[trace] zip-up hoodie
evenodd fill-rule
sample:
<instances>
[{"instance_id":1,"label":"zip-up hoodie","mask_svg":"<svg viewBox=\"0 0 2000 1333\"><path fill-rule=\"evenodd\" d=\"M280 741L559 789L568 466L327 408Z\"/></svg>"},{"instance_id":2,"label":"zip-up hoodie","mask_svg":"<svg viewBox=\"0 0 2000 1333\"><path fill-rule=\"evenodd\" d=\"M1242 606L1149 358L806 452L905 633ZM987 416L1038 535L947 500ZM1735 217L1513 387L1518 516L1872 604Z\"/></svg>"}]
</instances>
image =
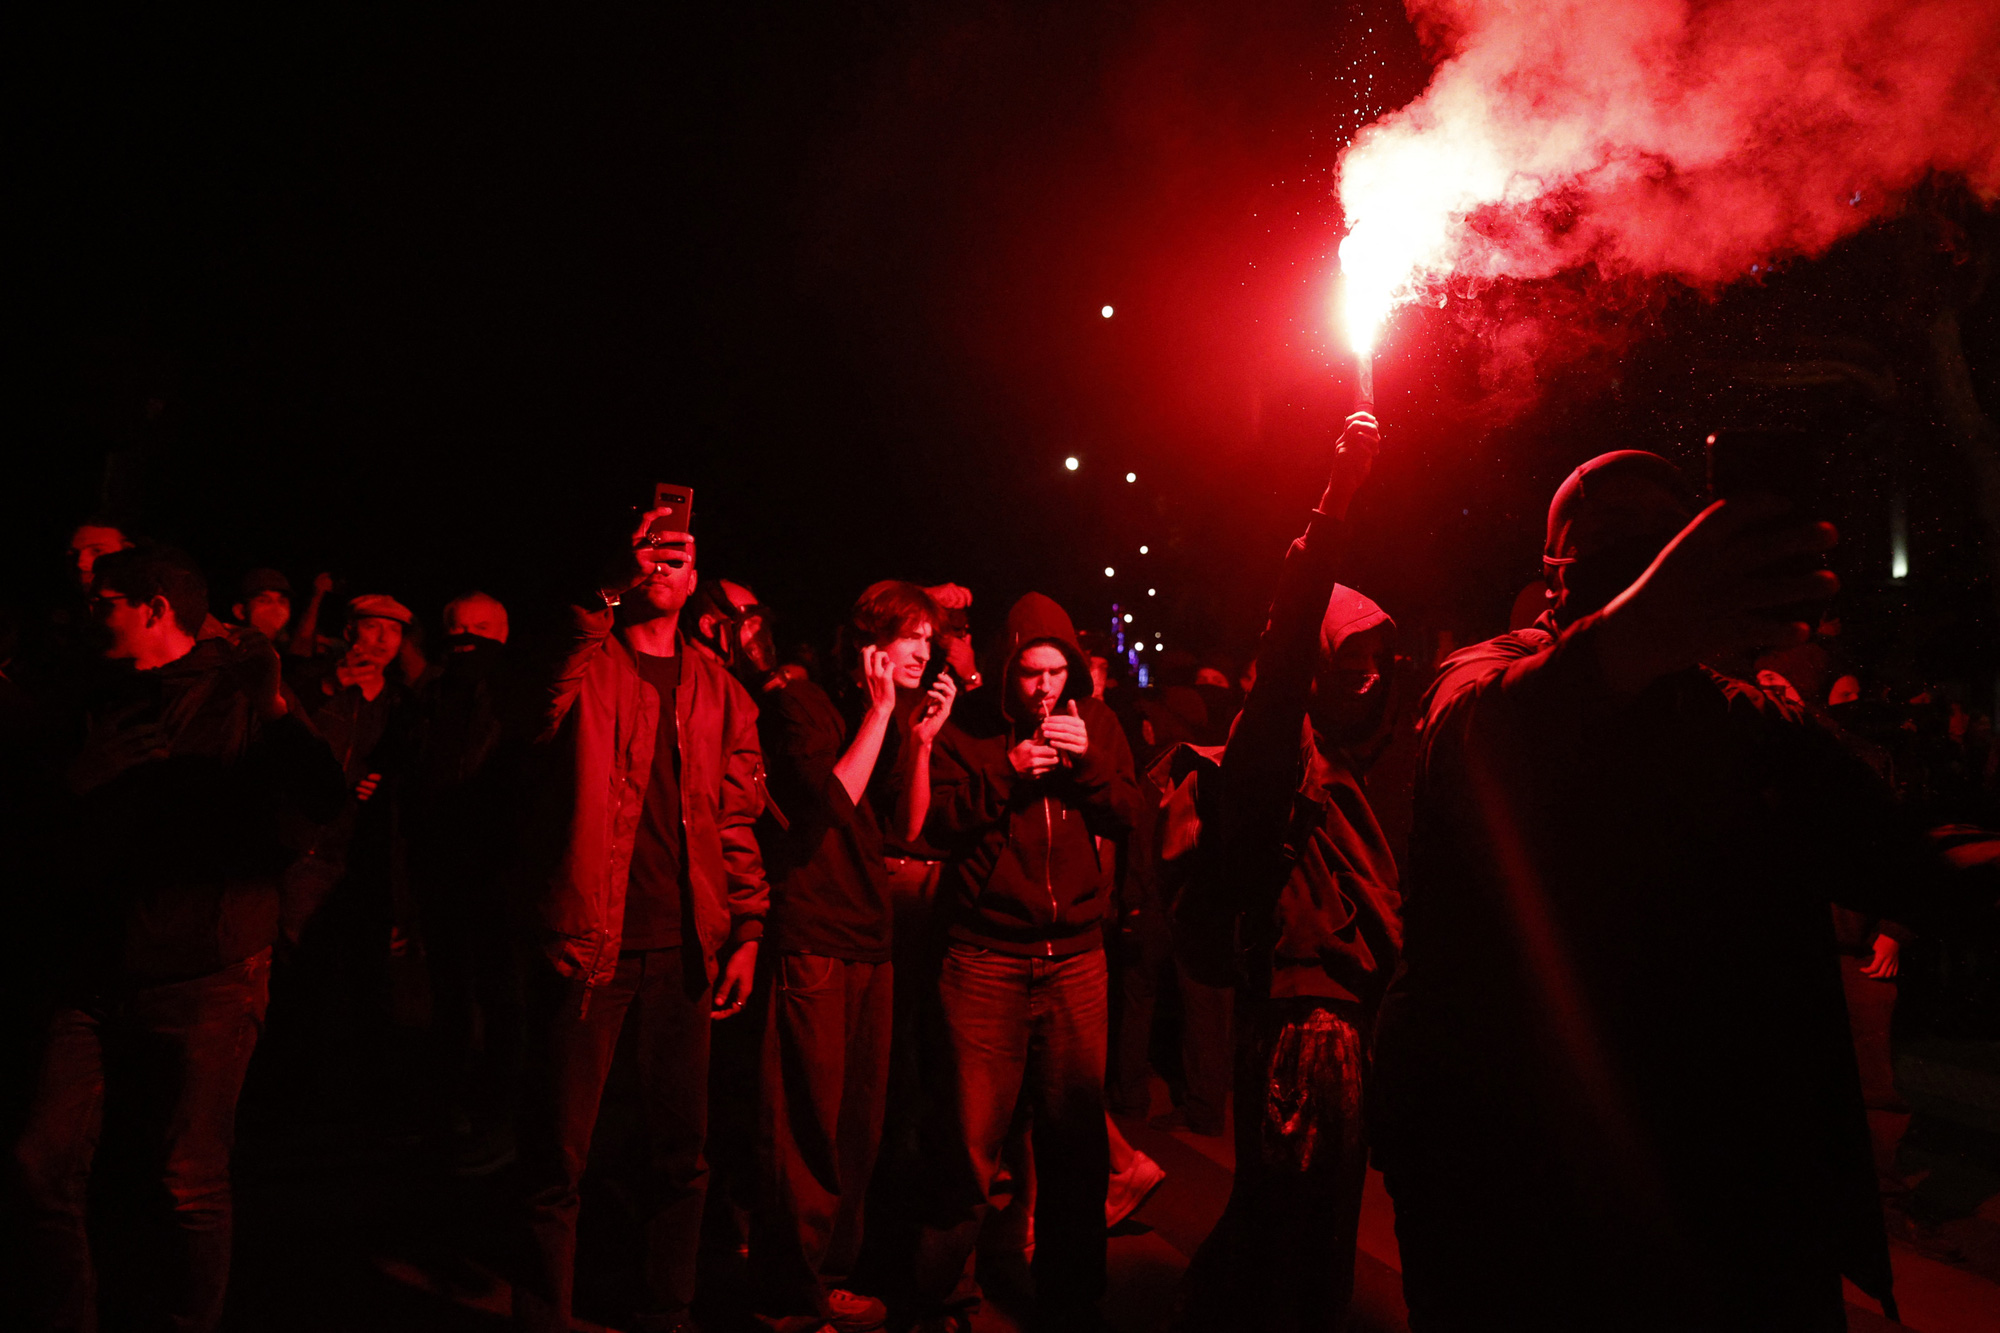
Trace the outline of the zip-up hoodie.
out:
<instances>
[{"instance_id":1,"label":"zip-up hoodie","mask_svg":"<svg viewBox=\"0 0 2000 1333\"><path fill-rule=\"evenodd\" d=\"M1010 609L989 687L972 695L939 735L932 761L933 796L925 836L949 852L943 887L949 934L954 939L1018 956L1060 957L1102 947L1101 924L1113 891L1112 842L1133 827L1139 800L1130 748L1113 712L1091 696L1088 666L1069 617L1052 599L1030 592ZM1014 745L1034 734L1040 719L1016 714L1011 672L1022 651L1039 643L1057 646L1069 661L1069 677L1058 706L1075 701L1090 737L1087 753L1037 779L1018 775L1007 757Z\"/></svg>"}]
</instances>

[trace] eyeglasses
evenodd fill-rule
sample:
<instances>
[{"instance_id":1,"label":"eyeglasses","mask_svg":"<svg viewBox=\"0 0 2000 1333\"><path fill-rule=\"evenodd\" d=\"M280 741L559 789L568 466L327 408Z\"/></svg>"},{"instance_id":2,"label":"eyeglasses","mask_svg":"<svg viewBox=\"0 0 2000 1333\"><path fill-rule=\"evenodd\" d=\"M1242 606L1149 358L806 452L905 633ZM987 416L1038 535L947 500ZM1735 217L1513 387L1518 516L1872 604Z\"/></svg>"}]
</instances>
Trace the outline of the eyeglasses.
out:
<instances>
[{"instance_id":1,"label":"eyeglasses","mask_svg":"<svg viewBox=\"0 0 2000 1333\"><path fill-rule=\"evenodd\" d=\"M98 615L106 614L111 607L117 603L133 604L130 598L125 595L112 592L92 594L91 607L93 614Z\"/></svg>"}]
</instances>

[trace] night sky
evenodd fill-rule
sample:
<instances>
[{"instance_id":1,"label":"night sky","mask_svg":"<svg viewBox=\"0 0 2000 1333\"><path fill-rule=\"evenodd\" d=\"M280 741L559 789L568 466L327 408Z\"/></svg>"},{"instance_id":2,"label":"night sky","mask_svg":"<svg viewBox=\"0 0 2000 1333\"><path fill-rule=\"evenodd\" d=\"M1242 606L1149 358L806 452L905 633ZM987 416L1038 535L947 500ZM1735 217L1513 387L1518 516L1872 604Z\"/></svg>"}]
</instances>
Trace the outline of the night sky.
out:
<instances>
[{"instance_id":1,"label":"night sky","mask_svg":"<svg viewBox=\"0 0 2000 1333\"><path fill-rule=\"evenodd\" d=\"M1312 503L1352 388L1326 316L1340 222L1331 172L1350 131L1422 89L1427 66L1399 6L1280 3L731 5L694 19L658 6L531 13L489 6L281 6L269 11L109 18L50 11L18 34L10 289L16 325L4 518L11 596L32 609L59 586L66 528L98 502L107 471L144 530L193 549L222 588L252 564L280 564L300 586L321 567L434 615L444 597L481 585L531 619L596 557L655 479L695 486L703 573L746 581L787 615L788 637L819 634L863 585L883 576L970 584L982 630L1030 586L1052 593L1089 627L1137 601L1139 630L1197 650L1252 640L1284 545ZM1656 446L1687 462L1705 426L1742 406L1717 366L1846 338L1920 386L1894 236L1872 235L1713 301L1678 292L1511 291L1466 312L1407 311L1390 330L1377 370L1388 448L1361 506L1355 580L1408 625L1490 634L1536 566L1542 507L1565 470L1604 447ZM1881 579L1883 486L1914 487L1919 570L1945 606L1988 605L1961 481L1915 386L1891 408L1832 398L1811 410L1841 418L1857 508L1850 583ZM1531 402L1482 372L1478 333L1533 312L1557 330ZM1962 318L1976 380L1990 396L2000 350L1992 292ZM1964 630L1939 659L1958 671L1984 651L1983 630Z\"/></svg>"}]
</instances>

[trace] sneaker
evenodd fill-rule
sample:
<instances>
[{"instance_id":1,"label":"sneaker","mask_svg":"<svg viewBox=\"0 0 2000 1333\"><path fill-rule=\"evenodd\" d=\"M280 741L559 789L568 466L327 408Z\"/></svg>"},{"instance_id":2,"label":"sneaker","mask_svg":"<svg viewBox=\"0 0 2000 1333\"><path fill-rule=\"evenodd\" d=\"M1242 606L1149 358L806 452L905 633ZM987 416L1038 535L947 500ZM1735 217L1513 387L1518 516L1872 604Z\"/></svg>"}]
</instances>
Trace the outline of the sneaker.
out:
<instances>
[{"instance_id":1,"label":"sneaker","mask_svg":"<svg viewBox=\"0 0 2000 1333\"><path fill-rule=\"evenodd\" d=\"M886 1305L878 1299L839 1288L829 1288L826 1293L826 1304L829 1314L827 1327L842 1333L866 1333L883 1328L887 1321L888 1314Z\"/></svg>"},{"instance_id":2,"label":"sneaker","mask_svg":"<svg viewBox=\"0 0 2000 1333\"><path fill-rule=\"evenodd\" d=\"M1105 1204L1107 1229L1115 1227L1135 1212L1164 1182L1166 1173L1153 1158L1135 1150L1132 1163L1122 1172L1112 1174L1109 1179Z\"/></svg>"}]
</instances>

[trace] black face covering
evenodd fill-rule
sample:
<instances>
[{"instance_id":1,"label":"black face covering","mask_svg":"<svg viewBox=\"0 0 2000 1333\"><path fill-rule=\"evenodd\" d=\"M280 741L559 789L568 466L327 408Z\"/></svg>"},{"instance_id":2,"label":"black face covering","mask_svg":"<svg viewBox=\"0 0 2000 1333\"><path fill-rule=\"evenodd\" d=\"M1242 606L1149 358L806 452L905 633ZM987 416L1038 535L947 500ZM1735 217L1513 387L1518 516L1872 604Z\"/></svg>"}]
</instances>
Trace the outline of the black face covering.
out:
<instances>
[{"instance_id":1,"label":"black face covering","mask_svg":"<svg viewBox=\"0 0 2000 1333\"><path fill-rule=\"evenodd\" d=\"M759 691L778 666L775 644L769 628L770 618L761 606L746 607L739 615L730 616L711 610L704 613L704 617L713 616L716 629L712 637L696 630L696 637L720 659L728 670L754 694ZM753 616L760 620L758 628L746 643L742 634L742 623Z\"/></svg>"},{"instance_id":2,"label":"black face covering","mask_svg":"<svg viewBox=\"0 0 2000 1333\"><path fill-rule=\"evenodd\" d=\"M489 671L505 647L499 641L469 633L446 635L442 641L446 651L444 662L445 669L457 674L478 676Z\"/></svg>"},{"instance_id":3,"label":"black face covering","mask_svg":"<svg viewBox=\"0 0 2000 1333\"><path fill-rule=\"evenodd\" d=\"M1557 622L1564 627L1607 605L1640 578L1672 537L1640 534L1621 538L1615 545L1586 557L1577 557L1563 567L1564 595L1555 613Z\"/></svg>"},{"instance_id":4,"label":"black face covering","mask_svg":"<svg viewBox=\"0 0 2000 1333\"><path fill-rule=\"evenodd\" d=\"M1311 710L1314 729L1323 744L1335 747L1359 745L1375 736L1382 728L1392 693L1390 677L1372 671L1325 669L1316 678Z\"/></svg>"}]
</instances>

